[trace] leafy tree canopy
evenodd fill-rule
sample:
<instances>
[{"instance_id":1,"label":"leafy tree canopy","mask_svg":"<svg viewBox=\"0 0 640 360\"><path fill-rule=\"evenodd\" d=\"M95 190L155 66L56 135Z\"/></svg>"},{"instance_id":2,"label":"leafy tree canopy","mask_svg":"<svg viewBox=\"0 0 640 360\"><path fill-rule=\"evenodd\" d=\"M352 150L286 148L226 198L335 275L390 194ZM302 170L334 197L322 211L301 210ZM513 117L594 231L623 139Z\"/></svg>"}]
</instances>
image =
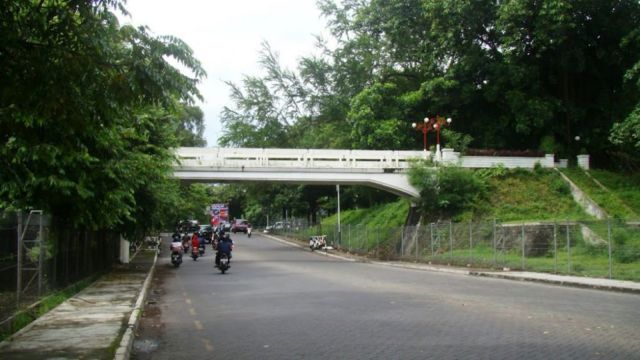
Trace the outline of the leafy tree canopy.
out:
<instances>
[{"instance_id":1,"label":"leafy tree canopy","mask_svg":"<svg viewBox=\"0 0 640 360\"><path fill-rule=\"evenodd\" d=\"M0 92L0 209L18 209L41 208L74 225L96 228L117 227L130 232L143 221L148 228L156 221L150 212L167 209L166 194L176 189L167 178L172 159L171 149L180 142L196 144L202 117L191 105L199 95L196 85L206 74L187 45L173 36L152 36L146 27L121 26L112 11L125 11L121 0L98 0L87 2L64 0L24 1L5 1L0 9L0 66L3 70ZM188 77L166 61L172 57L192 72ZM185 129L196 132L194 137L185 136Z\"/></svg>"}]
</instances>

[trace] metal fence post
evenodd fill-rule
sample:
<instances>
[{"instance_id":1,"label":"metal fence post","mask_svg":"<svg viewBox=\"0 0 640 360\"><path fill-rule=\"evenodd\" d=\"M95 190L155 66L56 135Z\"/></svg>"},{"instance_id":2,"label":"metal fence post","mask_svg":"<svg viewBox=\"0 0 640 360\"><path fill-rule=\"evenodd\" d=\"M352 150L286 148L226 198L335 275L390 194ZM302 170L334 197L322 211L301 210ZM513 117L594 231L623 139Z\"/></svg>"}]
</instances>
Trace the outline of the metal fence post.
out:
<instances>
[{"instance_id":1,"label":"metal fence post","mask_svg":"<svg viewBox=\"0 0 640 360\"><path fill-rule=\"evenodd\" d=\"M553 239L554 241L554 273L557 273L557 222L554 221Z\"/></svg>"},{"instance_id":2,"label":"metal fence post","mask_svg":"<svg viewBox=\"0 0 640 360\"><path fill-rule=\"evenodd\" d=\"M571 250L570 235L569 224L567 220L566 227L567 247L568 268L568 274L572 273L571 272Z\"/></svg>"},{"instance_id":3,"label":"metal fence post","mask_svg":"<svg viewBox=\"0 0 640 360\"><path fill-rule=\"evenodd\" d=\"M349 224L348 227L348 252L351 252L351 224Z\"/></svg>"},{"instance_id":4,"label":"metal fence post","mask_svg":"<svg viewBox=\"0 0 640 360\"><path fill-rule=\"evenodd\" d=\"M433 223L430 223L430 239L431 253L431 257L433 260L434 252L433 235Z\"/></svg>"},{"instance_id":5,"label":"metal fence post","mask_svg":"<svg viewBox=\"0 0 640 360\"><path fill-rule=\"evenodd\" d=\"M611 228L611 220L607 218L608 228L608 250L609 274L609 278L612 279L612 247Z\"/></svg>"},{"instance_id":6,"label":"metal fence post","mask_svg":"<svg viewBox=\"0 0 640 360\"><path fill-rule=\"evenodd\" d=\"M378 227L378 230L376 232L376 257L379 258L380 258L379 243L379 236L380 230Z\"/></svg>"},{"instance_id":7,"label":"metal fence post","mask_svg":"<svg viewBox=\"0 0 640 360\"><path fill-rule=\"evenodd\" d=\"M497 266L496 249L496 220L494 217L493 222L493 240L492 238L493 244L493 266L495 267Z\"/></svg>"},{"instance_id":8,"label":"metal fence post","mask_svg":"<svg viewBox=\"0 0 640 360\"><path fill-rule=\"evenodd\" d=\"M415 238L416 257L416 263L419 259L419 238L420 240L419 231L419 227L416 227L415 232L414 238Z\"/></svg>"},{"instance_id":9,"label":"metal fence post","mask_svg":"<svg viewBox=\"0 0 640 360\"><path fill-rule=\"evenodd\" d=\"M20 296L22 288L22 258L23 250L22 245L23 247L22 240L22 212L18 211L17 216L17 275L16 301L16 308L20 308Z\"/></svg>"},{"instance_id":10,"label":"metal fence post","mask_svg":"<svg viewBox=\"0 0 640 360\"><path fill-rule=\"evenodd\" d=\"M363 243L364 245L363 244L364 249L363 250L368 253L368 228L365 224L364 229L364 231L365 235Z\"/></svg>"},{"instance_id":11,"label":"metal fence post","mask_svg":"<svg viewBox=\"0 0 640 360\"><path fill-rule=\"evenodd\" d=\"M521 236L522 250L521 269L522 270L524 271L525 267L525 238L524 221L521 226Z\"/></svg>"},{"instance_id":12,"label":"metal fence post","mask_svg":"<svg viewBox=\"0 0 640 360\"><path fill-rule=\"evenodd\" d=\"M401 229L401 252L400 256L403 257L404 255L404 245L405 240L404 233L404 226L402 226Z\"/></svg>"},{"instance_id":13,"label":"metal fence post","mask_svg":"<svg viewBox=\"0 0 640 360\"><path fill-rule=\"evenodd\" d=\"M42 296L44 264L45 245L43 233L43 226L42 222L43 214L41 211L39 218L39 234L38 232L39 243L38 278L38 297Z\"/></svg>"},{"instance_id":14,"label":"metal fence post","mask_svg":"<svg viewBox=\"0 0 640 360\"><path fill-rule=\"evenodd\" d=\"M470 219L469 224L469 261L468 259L469 265L472 261L472 223Z\"/></svg>"},{"instance_id":15,"label":"metal fence post","mask_svg":"<svg viewBox=\"0 0 640 360\"><path fill-rule=\"evenodd\" d=\"M449 230L450 250L450 262L452 262L453 258L453 239L452 226L452 222L450 219Z\"/></svg>"}]
</instances>

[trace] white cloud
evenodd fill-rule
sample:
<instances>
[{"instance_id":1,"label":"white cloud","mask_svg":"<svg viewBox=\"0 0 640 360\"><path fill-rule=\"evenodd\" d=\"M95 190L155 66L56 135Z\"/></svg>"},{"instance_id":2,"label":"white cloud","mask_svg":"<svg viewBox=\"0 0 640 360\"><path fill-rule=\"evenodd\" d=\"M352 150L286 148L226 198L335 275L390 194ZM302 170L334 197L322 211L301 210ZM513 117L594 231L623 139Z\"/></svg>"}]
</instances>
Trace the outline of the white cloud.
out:
<instances>
[{"instance_id":1,"label":"white cloud","mask_svg":"<svg viewBox=\"0 0 640 360\"><path fill-rule=\"evenodd\" d=\"M182 0L128 0L126 6L132 17L121 21L138 25L146 25L157 35L173 35L182 39L193 49L195 57L201 62L209 77L198 86L205 99L204 104L199 104L204 111L206 124L205 137L210 147L216 145L221 129L219 114L223 107L230 104L228 88L223 81L239 82L243 75L254 75L259 73L257 58L263 41L269 42L274 50L279 53L281 62L286 67L294 69L300 57L314 53L314 35L324 33L325 22L313 0Z\"/></svg>"}]
</instances>

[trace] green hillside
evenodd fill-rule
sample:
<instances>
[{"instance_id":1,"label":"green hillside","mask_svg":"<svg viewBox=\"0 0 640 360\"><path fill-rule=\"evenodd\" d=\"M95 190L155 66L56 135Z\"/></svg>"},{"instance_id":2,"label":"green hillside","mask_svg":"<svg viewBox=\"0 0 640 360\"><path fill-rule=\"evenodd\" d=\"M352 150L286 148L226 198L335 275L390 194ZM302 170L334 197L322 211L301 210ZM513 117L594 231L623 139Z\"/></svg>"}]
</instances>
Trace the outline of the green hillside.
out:
<instances>
[{"instance_id":1,"label":"green hillside","mask_svg":"<svg viewBox=\"0 0 640 360\"><path fill-rule=\"evenodd\" d=\"M409 201L405 199L401 199L395 202L381 205L370 208L360 209L354 209L341 211L341 224L354 224L376 227L382 226L389 227L399 227L403 225L407 217L410 205ZM337 213L322 220L322 224L330 226L337 224Z\"/></svg>"},{"instance_id":2,"label":"green hillside","mask_svg":"<svg viewBox=\"0 0 640 360\"><path fill-rule=\"evenodd\" d=\"M474 218L482 219L495 218L505 222L531 221L542 220L582 220L590 218L572 198L569 187L555 171L547 170L528 171L519 169L520 170L510 170L502 176L492 176L487 179L488 191L486 198L486 203L480 204L475 211L471 210L462 218L469 218L469 213L473 213Z\"/></svg>"},{"instance_id":3,"label":"green hillside","mask_svg":"<svg viewBox=\"0 0 640 360\"><path fill-rule=\"evenodd\" d=\"M591 218L573 200L568 186L555 171L547 170L540 170L534 171L502 169L491 174L488 170L475 170L476 176L480 172L486 187L484 195L461 212L453 217L452 221L478 221L496 219L502 222L536 221L545 220L583 220ZM408 200L399 200L395 202L365 209L343 210L341 214L341 223L346 224L359 224L373 226L402 226L406 218L410 204ZM332 225L338 223L336 214L322 220L323 225Z\"/></svg>"},{"instance_id":4,"label":"green hillside","mask_svg":"<svg viewBox=\"0 0 640 360\"><path fill-rule=\"evenodd\" d=\"M628 175L630 174L619 174L604 170L591 170L587 172L579 168L562 169L562 172L571 179L571 180L612 217L622 219L640 219L640 174Z\"/></svg>"}]
</instances>

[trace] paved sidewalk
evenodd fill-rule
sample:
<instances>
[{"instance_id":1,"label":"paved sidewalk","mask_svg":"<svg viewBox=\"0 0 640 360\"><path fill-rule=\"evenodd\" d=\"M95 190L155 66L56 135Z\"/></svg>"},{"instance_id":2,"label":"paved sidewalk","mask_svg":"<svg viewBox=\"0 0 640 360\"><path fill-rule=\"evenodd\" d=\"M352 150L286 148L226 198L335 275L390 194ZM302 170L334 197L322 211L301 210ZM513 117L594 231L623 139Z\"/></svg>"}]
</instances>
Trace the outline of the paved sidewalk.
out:
<instances>
[{"instance_id":1,"label":"paved sidewalk","mask_svg":"<svg viewBox=\"0 0 640 360\"><path fill-rule=\"evenodd\" d=\"M568 286L590 288L616 291L640 294L640 283L636 282L610 279L585 277L562 275L557 275L553 274L521 271L506 271L502 272L496 271L469 271L470 275L482 276L515 280L539 282Z\"/></svg>"},{"instance_id":2,"label":"paved sidewalk","mask_svg":"<svg viewBox=\"0 0 640 360\"><path fill-rule=\"evenodd\" d=\"M151 275L157 256L156 251L140 251L129 264L119 266L77 294L24 328L7 340L0 344L0 358L7 359L111 359L119 348L121 356L128 358L129 347L125 334L131 332L135 326L146 291L147 278Z\"/></svg>"}]
</instances>

